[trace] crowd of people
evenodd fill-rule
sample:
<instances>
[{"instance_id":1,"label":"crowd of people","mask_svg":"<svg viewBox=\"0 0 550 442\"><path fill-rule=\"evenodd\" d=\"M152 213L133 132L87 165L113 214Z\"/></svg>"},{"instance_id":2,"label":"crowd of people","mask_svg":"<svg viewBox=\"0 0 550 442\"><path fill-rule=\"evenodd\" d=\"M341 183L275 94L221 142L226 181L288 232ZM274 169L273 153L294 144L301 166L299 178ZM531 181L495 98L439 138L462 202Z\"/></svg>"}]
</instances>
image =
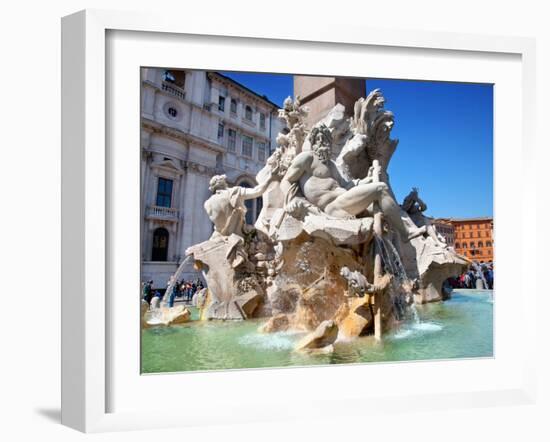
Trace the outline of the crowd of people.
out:
<instances>
[{"instance_id":1,"label":"crowd of people","mask_svg":"<svg viewBox=\"0 0 550 442\"><path fill-rule=\"evenodd\" d=\"M204 288L203 282L198 278L194 281L187 281L183 279L181 281L174 285L168 299L168 306L173 307L176 298L182 298L183 302L189 303L197 292ZM153 280L149 280L142 283L142 299L146 301L151 307L152 304L158 305L163 296L160 290L153 290ZM166 291L170 285L170 281L168 281Z\"/></svg>"},{"instance_id":2,"label":"crowd of people","mask_svg":"<svg viewBox=\"0 0 550 442\"><path fill-rule=\"evenodd\" d=\"M454 278L449 278L448 282L452 288L476 289L479 285L478 280L483 281L484 288L492 290L494 281L494 266L492 262L488 263L476 264L476 266L472 266L465 272L459 276Z\"/></svg>"},{"instance_id":3,"label":"crowd of people","mask_svg":"<svg viewBox=\"0 0 550 442\"><path fill-rule=\"evenodd\" d=\"M191 302L192 299L196 292L200 291L204 286L202 281L198 278L194 281L187 281L183 280L176 285L177 289L175 296L183 298L183 301L187 302Z\"/></svg>"}]
</instances>

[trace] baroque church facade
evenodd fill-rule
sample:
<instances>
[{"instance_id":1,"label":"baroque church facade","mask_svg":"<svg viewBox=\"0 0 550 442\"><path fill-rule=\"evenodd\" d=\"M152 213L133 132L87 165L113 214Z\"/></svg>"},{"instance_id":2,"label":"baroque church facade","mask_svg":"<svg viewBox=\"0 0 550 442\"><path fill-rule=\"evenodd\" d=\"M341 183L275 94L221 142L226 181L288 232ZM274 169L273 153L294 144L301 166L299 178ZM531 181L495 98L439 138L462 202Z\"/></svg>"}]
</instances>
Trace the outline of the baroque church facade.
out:
<instances>
[{"instance_id":1,"label":"baroque church facade","mask_svg":"<svg viewBox=\"0 0 550 442\"><path fill-rule=\"evenodd\" d=\"M141 257L141 280L153 280L153 288L165 288L168 279L176 270L189 246L207 240L213 232L213 226L203 207L204 201L210 196L209 181L216 174L226 174L229 185L253 187L257 184L255 178L276 145L277 134L282 130L283 124L277 117L278 106L268 99L220 73L208 71L142 68L141 75ZM253 224L261 209L261 198L247 202L247 223ZM184 271L183 279L196 279L200 275L190 266Z\"/></svg>"}]
</instances>

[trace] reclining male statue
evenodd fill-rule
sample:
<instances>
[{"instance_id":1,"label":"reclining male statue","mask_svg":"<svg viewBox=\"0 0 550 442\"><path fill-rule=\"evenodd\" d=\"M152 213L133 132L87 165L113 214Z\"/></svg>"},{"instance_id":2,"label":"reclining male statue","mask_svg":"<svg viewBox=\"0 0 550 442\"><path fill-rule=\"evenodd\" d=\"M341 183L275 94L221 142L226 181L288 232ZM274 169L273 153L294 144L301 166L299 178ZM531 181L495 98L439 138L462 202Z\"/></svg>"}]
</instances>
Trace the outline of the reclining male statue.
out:
<instances>
[{"instance_id":1,"label":"reclining male statue","mask_svg":"<svg viewBox=\"0 0 550 442\"><path fill-rule=\"evenodd\" d=\"M359 180L347 181L342 177L335 163L331 158L332 139L330 130L326 125L314 126L309 135L311 150L303 152L296 156L285 174L282 184L287 192L287 202L289 195L294 196L297 190L297 186L306 200L323 211L330 217L344 219L352 219L366 211L373 202L377 202L387 220L400 234L403 241L407 241L426 232L425 226L419 228L405 225L401 217L400 208L392 196L387 184L383 182L374 182L372 166L366 178Z\"/></svg>"}]
</instances>

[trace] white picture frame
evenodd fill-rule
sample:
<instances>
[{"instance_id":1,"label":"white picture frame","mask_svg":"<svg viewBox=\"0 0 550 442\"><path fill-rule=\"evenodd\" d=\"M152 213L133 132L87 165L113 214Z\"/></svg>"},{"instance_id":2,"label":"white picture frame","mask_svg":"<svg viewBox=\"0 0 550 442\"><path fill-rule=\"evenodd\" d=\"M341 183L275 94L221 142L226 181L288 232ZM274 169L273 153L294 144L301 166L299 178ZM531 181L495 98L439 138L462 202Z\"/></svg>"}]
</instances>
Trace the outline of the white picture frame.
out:
<instances>
[{"instance_id":1,"label":"white picture frame","mask_svg":"<svg viewBox=\"0 0 550 442\"><path fill-rule=\"evenodd\" d=\"M283 22L276 27L258 23L218 22L206 17L197 17L185 23L168 15L87 10L63 18L62 25L62 316L62 423L85 432L198 425L207 425L212 422L213 414L206 415L207 405L199 403L189 414L150 408L145 398L133 408L113 406L110 396L122 376L112 374L126 366L116 356L110 336L121 317L113 312L108 290L112 273L108 266L116 252L109 245L117 228L111 228L113 208L109 182L118 172L117 159L110 158L109 143L115 143L118 135L107 131L106 122L117 116L108 106L111 82L117 77L107 67L121 52L109 43L109 34L139 36L143 44L149 39L169 41L178 45L178 38L192 37L197 41L211 37L223 42L223 36L244 47L268 44L277 48L307 45L325 55L336 46L343 50L401 51L396 56L406 56L407 51L424 50L436 59L447 54L469 54L480 63L492 53L519 61L521 92L521 120L515 129L521 148L521 174L528 177L535 160L534 118L535 82L535 42L527 38L369 29L361 26L317 27L313 24L298 27ZM524 325L525 348L514 367L502 366L502 378L495 374L495 383L485 388L479 385L457 387L460 391L439 391L436 384L423 394L413 389L407 392L389 389L386 394L374 394L376 401L362 401L366 393L360 389L355 393L315 394L314 385L307 385L307 378L335 376L332 368L306 368L283 370L250 370L246 382L255 387L271 376L287 384L300 383L310 396L304 401L292 400L283 407L275 399L272 405L256 402L253 395L238 395L243 385L243 371L176 375L192 380L198 392L209 385L214 390L228 387L224 398L216 398L216 405L232 406L233 415L215 414L216 423L245 422L302 417L318 417L340 415L361 415L369 411L398 412L412 408L428 410L509 404L533 404L536 396L535 321ZM528 238L528 221L536 218L536 193L522 186L516 190L523 209L518 231L522 238ZM536 303L536 280L524 278L514 303L521 309ZM505 245L499 246L498 237L505 238L512 222L496 220L496 263L506 271ZM351 383L365 372L367 365L338 368L337 375ZM499 208L498 181L516 164L504 157L496 170L496 214ZM523 240L519 251L523 265L527 265L527 256L536 256L536 243ZM446 369L486 370L488 374L500 356L497 351L493 365L446 365ZM369 375L383 371L400 373L404 364L388 364L370 369ZM254 70L258 59L243 61L242 70ZM127 124L131 128L139 109L130 108ZM206 69L231 69L218 64L196 66ZM411 365L413 371L437 370L433 362L419 370ZM147 377L148 384L162 381L163 376ZM128 331L139 340L139 326ZM500 133L495 131L495 144L503 143ZM319 67L306 73L328 74ZM136 308L127 312L132 318L139 308L136 302ZM330 401L337 401L337 407L326 407ZM506 119L497 109L495 118ZM496 324L498 335L499 317L497 306ZM139 380L134 371L127 377ZM505 316L506 299L500 313ZM129 396L126 402L140 400ZM133 87L140 93L137 81Z\"/></svg>"}]
</instances>

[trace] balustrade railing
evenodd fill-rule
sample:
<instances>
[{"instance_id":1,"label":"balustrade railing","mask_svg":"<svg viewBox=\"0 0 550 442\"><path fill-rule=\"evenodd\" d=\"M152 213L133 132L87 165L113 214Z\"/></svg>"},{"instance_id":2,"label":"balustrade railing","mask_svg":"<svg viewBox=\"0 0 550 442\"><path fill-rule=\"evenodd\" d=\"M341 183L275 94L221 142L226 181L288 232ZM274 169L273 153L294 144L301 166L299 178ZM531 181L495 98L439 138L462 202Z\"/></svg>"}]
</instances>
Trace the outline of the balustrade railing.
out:
<instances>
[{"instance_id":1,"label":"balustrade railing","mask_svg":"<svg viewBox=\"0 0 550 442\"><path fill-rule=\"evenodd\" d=\"M167 219L171 219L175 220L178 219L179 213L179 209L167 207L157 206L149 206L147 210L147 216L150 217Z\"/></svg>"},{"instance_id":2,"label":"balustrade railing","mask_svg":"<svg viewBox=\"0 0 550 442\"><path fill-rule=\"evenodd\" d=\"M162 90L181 99L185 99L185 91L181 88L173 84L167 82L163 82L162 85Z\"/></svg>"}]
</instances>

